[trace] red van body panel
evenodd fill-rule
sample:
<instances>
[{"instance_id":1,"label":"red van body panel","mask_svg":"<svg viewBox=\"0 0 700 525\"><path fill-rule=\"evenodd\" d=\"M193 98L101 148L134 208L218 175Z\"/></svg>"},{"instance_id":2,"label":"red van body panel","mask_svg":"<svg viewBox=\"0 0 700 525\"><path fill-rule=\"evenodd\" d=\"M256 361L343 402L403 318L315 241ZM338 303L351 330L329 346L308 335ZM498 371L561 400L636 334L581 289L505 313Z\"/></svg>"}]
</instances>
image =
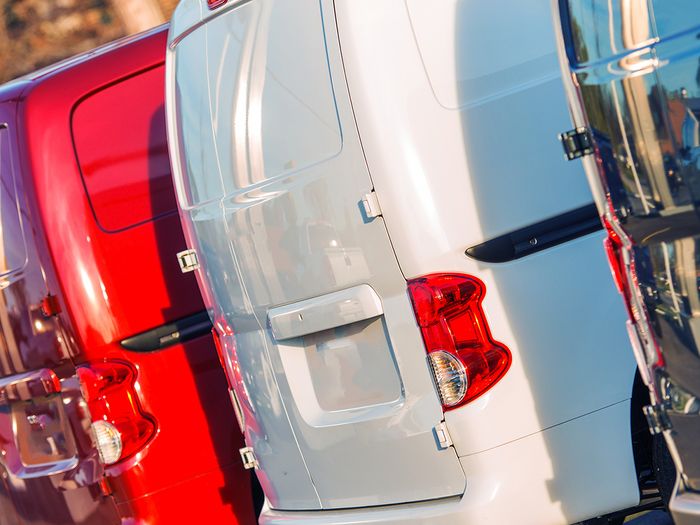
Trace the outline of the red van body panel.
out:
<instances>
[{"instance_id":1,"label":"red van body panel","mask_svg":"<svg viewBox=\"0 0 700 525\"><path fill-rule=\"evenodd\" d=\"M65 65L0 90L0 99L15 98L17 103L0 103L0 115L16 105L17 156L26 199L35 208L28 220L34 237L41 243L33 257L43 265L49 293L57 297L60 313L50 319L63 323L66 343L62 362L71 376L74 365L106 360L127 361L138 373L136 388L141 408L155 420L157 431L144 448L128 460L104 468L107 482L101 488L112 495L105 500L94 485L90 489L96 501L103 499L103 506L113 505L127 522L168 523L254 523L249 475L243 470L238 450L244 442L233 417L225 379L211 336L200 322L195 336L182 342L184 331L156 347L127 349L124 341L205 312L193 274L181 274L175 253L186 248L175 205L168 160L164 108L164 61L167 27L70 61ZM20 351L23 359L33 359L32 367L60 366L39 353L56 354L56 349L30 338L38 352ZM39 492L52 498L57 489L47 487ZM45 295L37 291L30 301L39 302ZM84 523L62 519L45 523ZM42 497L33 489L32 500ZM0 368L3 375L16 372Z\"/></svg>"},{"instance_id":2,"label":"red van body panel","mask_svg":"<svg viewBox=\"0 0 700 525\"><path fill-rule=\"evenodd\" d=\"M77 354L69 320L64 314L45 316L42 311L42 303L47 296L60 294L60 287L52 265L35 201L31 196L31 181L22 175L22 149L17 131L22 122L17 118L18 100L28 83L22 82L0 89L0 244L1 249L0 264L0 524L7 525L80 523L87 525L120 522L116 507L110 498L103 498L95 482L102 474L88 430L90 421L81 406L71 355ZM72 436L79 465L54 469L49 464L39 468L36 477L27 477L26 451L36 451L36 436L30 436L30 447L23 447L13 426L34 415L53 418L43 410L50 401L58 401L70 423L58 426ZM56 386L62 393L41 397L33 388L39 385L30 381L23 383L34 396L29 400L11 403L7 397L19 390L12 387L33 374L53 376L62 383ZM39 437L52 438L60 444L53 419L46 425L48 432L37 432ZM55 458L59 463L62 458L59 453Z\"/></svg>"}]
</instances>

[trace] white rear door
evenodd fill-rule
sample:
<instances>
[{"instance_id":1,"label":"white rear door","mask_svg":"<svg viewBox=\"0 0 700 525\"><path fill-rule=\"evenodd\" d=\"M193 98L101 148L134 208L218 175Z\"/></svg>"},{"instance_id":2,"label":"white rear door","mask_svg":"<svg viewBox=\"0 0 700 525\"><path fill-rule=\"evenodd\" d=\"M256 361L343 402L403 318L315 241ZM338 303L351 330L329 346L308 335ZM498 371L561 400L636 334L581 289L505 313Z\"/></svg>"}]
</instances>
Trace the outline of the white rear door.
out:
<instances>
[{"instance_id":1,"label":"white rear door","mask_svg":"<svg viewBox=\"0 0 700 525\"><path fill-rule=\"evenodd\" d=\"M373 188L358 137L344 79L331 2L257 0L223 10L177 44L171 93L171 124L178 126L180 152L174 151L180 198L192 242L200 255L202 283L214 309L245 424L247 443L255 449L263 485L274 508L341 508L409 502L463 494L465 479L454 449L440 447L433 430L443 417L427 364L424 347L382 217L369 217L361 201Z\"/></svg>"}]
</instances>

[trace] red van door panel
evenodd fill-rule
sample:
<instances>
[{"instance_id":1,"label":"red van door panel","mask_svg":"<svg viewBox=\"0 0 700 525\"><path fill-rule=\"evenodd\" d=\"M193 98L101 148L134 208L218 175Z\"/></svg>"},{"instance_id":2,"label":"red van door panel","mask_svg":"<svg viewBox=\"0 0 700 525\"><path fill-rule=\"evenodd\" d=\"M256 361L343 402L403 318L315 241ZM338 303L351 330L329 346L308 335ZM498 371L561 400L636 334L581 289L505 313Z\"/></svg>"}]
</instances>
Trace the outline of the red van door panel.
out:
<instances>
[{"instance_id":1,"label":"red van door panel","mask_svg":"<svg viewBox=\"0 0 700 525\"><path fill-rule=\"evenodd\" d=\"M103 471L89 430L90 422L71 358L76 352L74 339L68 330L51 265L47 264L46 251L36 210L31 204L25 179L21 176L20 147L16 127L16 104L6 102L0 105L0 287L0 477L0 499L7 509L0 518L0 523L63 524L73 522L72 516L80 515L85 524L117 523L116 506L101 495L94 484L102 477Z\"/></svg>"},{"instance_id":2,"label":"red van door panel","mask_svg":"<svg viewBox=\"0 0 700 525\"><path fill-rule=\"evenodd\" d=\"M160 513L153 511L154 498L170 506L173 514L184 520L188 509L198 509L191 522L253 523L249 476L242 468L238 450L244 444L231 407L226 384L211 337L198 320L205 311L193 274L182 274L175 254L186 248L178 215L170 212L175 204L165 146L163 66L167 32L162 29L140 39L137 45L117 47L43 80L27 92L24 104L28 162L53 265L57 269L66 313L70 317L75 343L81 350L73 357L77 365L114 360L131 364L137 376L135 395L143 412L156 423L156 432L137 453L105 469L107 482L122 516L156 523ZM161 333L166 327L194 319L194 323L177 335ZM180 487L188 486L189 499L178 497ZM191 502L210 498L205 509ZM121 97L130 97L134 102L124 103Z\"/></svg>"},{"instance_id":3,"label":"red van door panel","mask_svg":"<svg viewBox=\"0 0 700 525\"><path fill-rule=\"evenodd\" d=\"M81 315L74 318L76 329L87 353L103 352L103 346L203 310L195 280L191 275L182 275L175 254L186 247L175 208L167 149L163 100L164 63L156 63L111 82L76 101L71 118L71 130L78 168L83 178L62 176L63 196L73 210L61 231L54 232L75 248L69 252L53 251L63 269L65 291L71 302L81 305Z\"/></svg>"}]
</instances>

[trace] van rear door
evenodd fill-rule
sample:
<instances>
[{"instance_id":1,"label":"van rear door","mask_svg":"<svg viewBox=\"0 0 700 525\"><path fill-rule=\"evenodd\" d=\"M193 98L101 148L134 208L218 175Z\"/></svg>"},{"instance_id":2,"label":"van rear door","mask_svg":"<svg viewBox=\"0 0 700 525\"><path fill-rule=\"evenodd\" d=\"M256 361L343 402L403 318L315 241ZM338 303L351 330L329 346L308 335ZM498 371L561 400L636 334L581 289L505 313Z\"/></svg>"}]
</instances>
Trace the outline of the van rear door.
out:
<instances>
[{"instance_id":1,"label":"van rear door","mask_svg":"<svg viewBox=\"0 0 700 525\"><path fill-rule=\"evenodd\" d=\"M178 41L169 59L168 106L174 171L188 236L201 264L200 283L209 299L236 394L234 401L245 421L246 441L254 450L262 483L274 509L342 508L409 502L463 494L466 480L453 448L439 445L434 429L444 416L426 362L425 351L406 291L406 282L399 268L381 216L370 194L373 187L364 159L344 79L331 2L257 0L217 11L205 24Z\"/></svg>"},{"instance_id":2,"label":"van rear door","mask_svg":"<svg viewBox=\"0 0 700 525\"><path fill-rule=\"evenodd\" d=\"M0 262L0 466L3 470L4 486L15 512L28 520L56 523L114 523L118 521L112 500L103 498L94 485L102 478L102 468L90 429L91 422L71 357L71 335L63 322L57 286L50 284L51 269L46 267L46 259L41 256L40 226L33 223L36 218L29 203L25 179L20 177L17 144L18 132L15 126L15 103L0 104Z\"/></svg>"}]
</instances>

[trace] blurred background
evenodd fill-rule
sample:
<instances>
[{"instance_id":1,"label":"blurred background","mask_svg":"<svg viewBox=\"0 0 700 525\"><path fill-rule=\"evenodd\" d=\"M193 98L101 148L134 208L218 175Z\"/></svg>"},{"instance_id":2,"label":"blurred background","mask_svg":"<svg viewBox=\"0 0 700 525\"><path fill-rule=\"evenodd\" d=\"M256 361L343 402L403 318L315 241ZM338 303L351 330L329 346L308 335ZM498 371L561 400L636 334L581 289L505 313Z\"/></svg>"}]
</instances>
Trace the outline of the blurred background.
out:
<instances>
[{"instance_id":1,"label":"blurred background","mask_svg":"<svg viewBox=\"0 0 700 525\"><path fill-rule=\"evenodd\" d=\"M65 58L121 37L148 29L169 20L178 0L0 0L0 84L7 81Z\"/></svg>"}]
</instances>

